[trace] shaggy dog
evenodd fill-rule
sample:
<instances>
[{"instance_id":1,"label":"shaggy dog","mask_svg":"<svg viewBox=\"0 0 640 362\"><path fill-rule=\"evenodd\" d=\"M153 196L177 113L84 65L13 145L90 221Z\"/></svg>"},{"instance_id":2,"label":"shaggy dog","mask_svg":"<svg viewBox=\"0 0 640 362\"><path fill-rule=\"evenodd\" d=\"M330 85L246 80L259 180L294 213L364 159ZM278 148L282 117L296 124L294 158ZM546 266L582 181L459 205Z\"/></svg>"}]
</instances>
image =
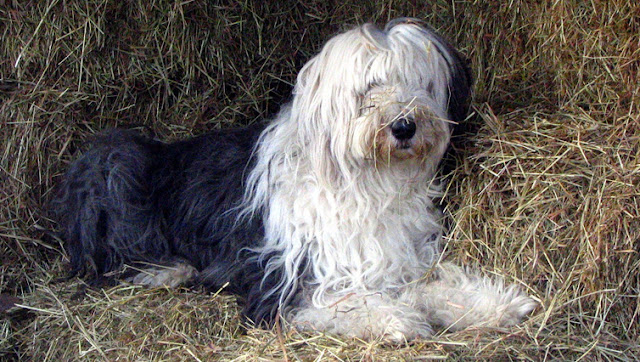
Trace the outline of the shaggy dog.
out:
<instances>
[{"instance_id":1,"label":"shaggy dog","mask_svg":"<svg viewBox=\"0 0 640 362\"><path fill-rule=\"evenodd\" d=\"M439 162L447 149L453 125L466 119L472 81L466 62L454 48L427 26L414 19L396 19L381 30L370 23L335 36L301 69L291 99L266 126L222 131L167 145L129 131L115 130L102 135L67 171L54 205L74 273L98 277L130 265L145 268L128 280L148 286L175 286L191 281L216 290L223 286L245 298L245 314L256 323L271 323L280 315L295 328L318 330L362 338L398 341L432 335L434 326L455 330L471 326L508 326L517 323L537 305L517 288L470 273L466 269L440 262L442 231L441 214L432 201L441 194L435 178Z\"/></svg>"}]
</instances>

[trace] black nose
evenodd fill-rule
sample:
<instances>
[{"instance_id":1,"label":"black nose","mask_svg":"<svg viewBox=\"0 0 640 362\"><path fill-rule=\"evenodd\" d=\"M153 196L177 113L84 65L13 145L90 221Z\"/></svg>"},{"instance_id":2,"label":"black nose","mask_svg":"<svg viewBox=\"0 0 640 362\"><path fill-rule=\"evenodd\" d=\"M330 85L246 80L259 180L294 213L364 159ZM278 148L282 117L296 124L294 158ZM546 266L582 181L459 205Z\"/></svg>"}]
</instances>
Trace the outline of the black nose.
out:
<instances>
[{"instance_id":1,"label":"black nose","mask_svg":"<svg viewBox=\"0 0 640 362\"><path fill-rule=\"evenodd\" d=\"M411 120L404 117L400 117L391 124L391 129L393 136L399 140L407 140L411 138L415 135L416 130L416 126L415 122Z\"/></svg>"}]
</instances>

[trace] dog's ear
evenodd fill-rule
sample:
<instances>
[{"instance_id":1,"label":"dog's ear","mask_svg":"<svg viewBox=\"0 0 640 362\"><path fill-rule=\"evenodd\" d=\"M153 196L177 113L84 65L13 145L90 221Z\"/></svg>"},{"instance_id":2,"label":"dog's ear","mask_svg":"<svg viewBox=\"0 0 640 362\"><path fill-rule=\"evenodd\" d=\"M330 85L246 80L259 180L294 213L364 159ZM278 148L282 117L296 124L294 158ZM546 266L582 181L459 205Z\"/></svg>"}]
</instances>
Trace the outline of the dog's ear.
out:
<instances>
[{"instance_id":1,"label":"dog's ear","mask_svg":"<svg viewBox=\"0 0 640 362\"><path fill-rule=\"evenodd\" d=\"M451 70L451 83L449 87L450 96L448 108L448 112L452 120L457 123L463 122L466 118L468 114L471 101L473 81L472 73L469 64L469 60L452 47L449 47L450 57L452 61L449 65Z\"/></svg>"},{"instance_id":2,"label":"dog's ear","mask_svg":"<svg viewBox=\"0 0 640 362\"><path fill-rule=\"evenodd\" d=\"M336 63L331 53L334 42L330 41L321 52L304 65L298 76L294 92L295 96L291 113L292 126L297 129L297 139L306 150L317 176L323 178L324 182L333 182L338 179L339 172L345 172L346 168L339 165L338 160L345 159L346 137L342 137L338 130L348 129L349 122L357 113L360 105L359 100L354 94L340 93L344 88L334 86L345 81L341 78L336 76L336 70L327 65ZM354 87L345 87L349 89Z\"/></svg>"},{"instance_id":3,"label":"dog's ear","mask_svg":"<svg viewBox=\"0 0 640 362\"><path fill-rule=\"evenodd\" d=\"M426 32L439 52L443 55L448 64L451 75L450 83L448 87L450 94L448 108L449 117L456 123L460 123L464 121L468 114L472 92L473 79L468 59L463 55L446 40L427 24L419 23L420 27ZM414 20L411 20L410 24L416 24Z\"/></svg>"}]
</instances>

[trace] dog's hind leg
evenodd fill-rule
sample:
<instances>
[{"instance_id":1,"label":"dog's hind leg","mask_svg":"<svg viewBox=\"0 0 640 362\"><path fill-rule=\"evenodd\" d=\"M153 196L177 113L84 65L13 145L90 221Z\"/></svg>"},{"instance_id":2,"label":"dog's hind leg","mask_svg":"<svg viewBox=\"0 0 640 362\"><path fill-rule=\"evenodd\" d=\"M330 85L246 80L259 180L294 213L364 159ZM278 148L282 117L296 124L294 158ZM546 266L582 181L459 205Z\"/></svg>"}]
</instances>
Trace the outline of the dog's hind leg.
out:
<instances>
[{"instance_id":1,"label":"dog's hind leg","mask_svg":"<svg viewBox=\"0 0 640 362\"><path fill-rule=\"evenodd\" d=\"M66 249L70 256L73 274L92 274L97 277L118 270L124 263L147 262L159 263L170 256L168 243L161 230L161 215L154 204L153 191L156 187L153 175L164 145L144 138L128 131L114 130L97 138L90 149L71 165L52 204Z\"/></svg>"},{"instance_id":2,"label":"dog's hind leg","mask_svg":"<svg viewBox=\"0 0 640 362\"><path fill-rule=\"evenodd\" d=\"M145 269L140 269L139 272L132 277L127 279L131 283L153 288L154 287L164 287L173 288L185 285L194 280L198 275L198 271L191 265L185 261L177 260L173 262L161 265L145 265Z\"/></svg>"}]
</instances>

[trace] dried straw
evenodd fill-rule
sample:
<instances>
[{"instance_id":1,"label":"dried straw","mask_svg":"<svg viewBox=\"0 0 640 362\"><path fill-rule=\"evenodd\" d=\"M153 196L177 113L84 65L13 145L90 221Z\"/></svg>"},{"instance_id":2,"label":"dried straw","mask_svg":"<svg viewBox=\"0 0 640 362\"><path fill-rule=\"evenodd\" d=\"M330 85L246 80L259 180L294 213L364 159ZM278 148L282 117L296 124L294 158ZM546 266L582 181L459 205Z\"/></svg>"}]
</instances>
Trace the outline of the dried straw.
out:
<instances>
[{"instance_id":1,"label":"dried straw","mask_svg":"<svg viewBox=\"0 0 640 362\"><path fill-rule=\"evenodd\" d=\"M394 3L379 1L248 2L71 0L3 1L0 7L0 360L276 360L389 360L422 359L629 360L639 356L640 272L640 202L639 127L640 5L633 1L461 2L442 1ZM272 115L287 98L298 70L330 35L351 25L371 21L381 24L399 15L425 18L469 55L476 78L474 113L457 137L447 161L448 190L443 202L450 227L447 258L502 276L528 290L542 305L524 325L505 330L467 330L394 346L324 335L252 328L242 322L235 299L227 294L188 290L143 289L126 285L103 289L85 287L80 280L64 280L66 258L59 241L46 232L56 227L47 217L46 204L61 173L87 137L109 126L135 127L168 141L231 125L248 125Z\"/></svg>"}]
</instances>

